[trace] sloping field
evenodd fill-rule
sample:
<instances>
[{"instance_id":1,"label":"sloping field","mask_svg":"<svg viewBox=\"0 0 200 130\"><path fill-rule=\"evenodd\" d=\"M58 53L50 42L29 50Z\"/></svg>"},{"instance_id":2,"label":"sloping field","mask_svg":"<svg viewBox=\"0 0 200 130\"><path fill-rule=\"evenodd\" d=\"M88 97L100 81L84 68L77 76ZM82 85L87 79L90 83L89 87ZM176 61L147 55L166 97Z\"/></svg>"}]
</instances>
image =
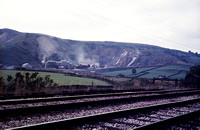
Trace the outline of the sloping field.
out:
<instances>
[{"instance_id":1,"label":"sloping field","mask_svg":"<svg viewBox=\"0 0 200 130\"><path fill-rule=\"evenodd\" d=\"M179 79L184 78L187 72L187 70L188 72L191 66L189 65L169 65L165 66L159 67L150 71L147 72L149 73L140 77L147 78L158 78L159 75L161 75L165 76L170 79L177 79L175 78Z\"/></svg>"},{"instance_id":2,"label":"sloping field","mask_svg":"<svg viewBox=\"0 0 200 130\"><path fill-rule=\"evenodd\" d=\"M132 74L132 69L117 71L115 71L103 73L102 74L106 76L114 76L112 77L119 75L117 74L122 74L126 77L135 78L133 77L144 78L151 78L151 79L155 77L156 78L160 77L158 76L160 75L165 76L170 79L179 79L184 78L186 74L189 70L192 65L188 64L189 65L170 65L155 67L148 67L140 68L136 68L136 74Z\"/></svg>"},{"instance_id":3,"label":"sloping field","mask_svg":"<svg viewBox=\"0 0 200 130\"><path fill-rule=\"evenodd\" d=\"M58 73L42 72L38 72L40 77L45 77L45 75L50 75L50 78L53 79L54 82L60 85L91 85L93 83L95 85L110 86L108 85L111 85L106 82L100 80L88 78L79 77L69 76L65 76L64 74ZM6 81L7 75L12 75L12 77L15 77L15 74L18 72L22 72L20 73L24 75L26 72L33 73L35 72L31 71L24 71L8 70L0 70L0 77L3 77Z\"/></svg>"},{"instance_id":4,"label":"sloping field","mask_svg":"<svg viewBox=\"0 0 200 130\"><path fill-rule=\"evenodd\" d=\"M187 71L180 71L180 72L174 75L169 76L170 79L179 79L183 78L184 77L182 76L187 74Z\"/></svg>"},{"instance_id":5,"label":"sloping field","mask_svg":"<svg viewBox=\"0 0 200 130\"><path fill-rule=\"evenodd\" d=\"M135 76L144 72L150 69L155 68L153 67L145 67L143 68L136 68L137 73L136 74L132 74L132 69L125 70L115 71L102 73L103 75L108 76L114 77L118 75L118 74L122 74L126 76L127 77L135 77Z\"/></svg>"}]
</instances>

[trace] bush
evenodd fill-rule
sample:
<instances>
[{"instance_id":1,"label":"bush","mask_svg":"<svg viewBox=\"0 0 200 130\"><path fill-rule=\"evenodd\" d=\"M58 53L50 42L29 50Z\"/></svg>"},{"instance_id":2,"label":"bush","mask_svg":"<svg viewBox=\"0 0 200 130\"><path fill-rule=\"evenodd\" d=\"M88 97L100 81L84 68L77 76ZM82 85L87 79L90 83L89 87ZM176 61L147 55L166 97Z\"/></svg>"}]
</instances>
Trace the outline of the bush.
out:
<instances>
[{"instance_id":1,"label":"bush","mask_svg":"<svg viewBox=\"0 0 200 130\"><path fill-rule=\"evenodd\" d=\"M152 84L152 82L145 78L141 78L143 79L140 79L140 86L143 86L141 87L146 86Z\"/></svg>"},{"instance_id":2,"label":"bush","mask_svg":"<svg viewBox=\"0 0 200 130\"><path fill-rule=\"evenodd\" d=\"M15 75L15 77L13 77L10 75L8 75L6 80L7 82L6 84L4 80L1 76L0 79L0 91L4 91L0 93L2 93L6 94L11 93L15 93L16 96L23 95L28 92L29 93L38 93L45 89L45 88L50 87L54 87L58 85L50 78L50 75L46 75L44 78L37 75L40 74L36 72L31 74L28 72L23 75L19 72L18 71Z\"/></svg>"},{"instance_id":3,"label":"bush","mask_svg":"<svg viewBox=\"0 0 200 130\"><path fill-rule=\"evenodd\" d=\"M136 69L134 67L132 70L133 75L134 74L136 73Z\"/></svg>"}]
</instances>

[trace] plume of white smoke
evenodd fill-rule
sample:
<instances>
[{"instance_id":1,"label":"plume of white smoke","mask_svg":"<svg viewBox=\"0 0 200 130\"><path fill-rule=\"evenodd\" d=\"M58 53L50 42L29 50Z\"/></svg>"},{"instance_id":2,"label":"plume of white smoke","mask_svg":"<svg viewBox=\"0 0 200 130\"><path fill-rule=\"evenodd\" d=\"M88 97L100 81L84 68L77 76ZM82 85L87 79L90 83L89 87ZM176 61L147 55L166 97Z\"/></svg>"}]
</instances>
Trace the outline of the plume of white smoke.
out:
<instances>
[{"instance_id":1,"label":"plume of white smoke","mask_svg":"<svg viewBox=\"0 0 200 130\"><path fill-rule=\"evenodd\" d=\"M39 44L39 50L42 56L41 58L41 62L44 64L46 61L52 54L57 52L58 45L57 42L46 36L42 36L38 38L37 39L37 40Z\"/></svg>"},{"instance_id":2,"label":"plume of white smoke","mask_svg":"<svg viewBox=\"0 0 200 130\"><path fill-rule=\"evenodd\" d=\"M77 49L77 53L76 53L78 62L79 64L83 64L87 65L85 64L95 65L99 66L99 63L93 58L91 57L93 56L88 56L87 53L86 54L83 48L83 46L79 46ZM90 57L91 58L86 58L86 57Z\"/></svg>"}]
</instances>

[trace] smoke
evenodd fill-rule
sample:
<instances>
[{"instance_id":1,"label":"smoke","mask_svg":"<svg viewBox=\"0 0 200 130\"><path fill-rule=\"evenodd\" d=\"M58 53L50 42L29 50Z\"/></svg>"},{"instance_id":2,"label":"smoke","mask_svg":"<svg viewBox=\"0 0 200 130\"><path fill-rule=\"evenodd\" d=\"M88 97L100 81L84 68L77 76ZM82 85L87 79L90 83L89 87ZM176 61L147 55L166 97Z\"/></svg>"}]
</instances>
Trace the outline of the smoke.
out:
<instances>
[{"instance_id":1,"label":"smoke","mask_svg":"<svg viewBox=\"0 0 200 130\"><path fill-rule=\"evenodd\" d=\"M44 56L43 55L41 63L44 64L46 63L47 59L47 58L48 57Z\"/></svg>"},{"instance_id":2,"label":"smoke","mask_svg":"<svg viewBox=\"0 0 200 130\"><path fill-rule=\"evenodd\" d=\"M57 42L50 38L46 36L42 36L38 38L37 37L38 44L39 42L39 47L41 63L43 63L43 64L48 60L51 55L52 57L52 54L57 54L62 57L66 57L65 55L58 51L59 44ZM88 55L84 49L84 47L82 46L75 46L75 50L74 52L76 55L76 57L78 64L81 64L88 65L86 64L95 65L99 66L99 64L95 58L91 55Z\"/></svg>"},{"instance_id":3,"label":"smoke","mask_svg":"<svg viewBox=\"0 0 200 130\"><path fill-rule=\"evenodd\" d=\"M39 44L39 50L42 56L41 58L41 62L44 64L46 61L52 54L57 52L58 45L56 41L52 40L53 39L46 37L48 36L42 36L38 38L37 39L37 40Z\"/></svg>"},{"instance_id":4,"label":"smoke","mask_svg":"<svg viewBox=\"0 0 200 130\"><path fill-rule=\"evenodd\" d=\"M77 52L76 50L77 53L76 52L78 62L80 64L86 64L95 65L99 66L99 64L94 57L93 59L92 56L90 56L84 51L83 46L79 46L77 49Z\"/></svg>"}]
</instances>

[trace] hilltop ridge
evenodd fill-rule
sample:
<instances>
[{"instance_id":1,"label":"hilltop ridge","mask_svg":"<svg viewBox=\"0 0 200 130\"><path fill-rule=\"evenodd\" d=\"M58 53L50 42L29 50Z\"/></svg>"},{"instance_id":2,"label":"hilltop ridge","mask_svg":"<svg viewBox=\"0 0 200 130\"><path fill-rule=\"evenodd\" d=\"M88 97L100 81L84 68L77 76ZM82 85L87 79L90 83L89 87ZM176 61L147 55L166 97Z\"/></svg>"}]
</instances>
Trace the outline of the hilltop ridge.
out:
<instances>
[{"instance_id":1,"label":"hilltop ridge","mask_svg":"<svg viewBox=\"0 0 200 130\"><path fill-rule=\"evenodd\" d=\"M149 45L134 43L128 43L105 41L79 41L75 40L63 39L55 37L42 34L30 33L24 33L13 30L7 29L0 29L0 63L6 66L10 66L14 65L17 66L21 66L25 63L28 63L33 66L37 68L44 68L46 62L51 60L54 61L59 61L64 60L73 65L83 64L88 65L102 67L135 67L154 66L174 64L200 64L200 55L196 53L189 52L185 52Z\"/></svg>"}]
</instances>

